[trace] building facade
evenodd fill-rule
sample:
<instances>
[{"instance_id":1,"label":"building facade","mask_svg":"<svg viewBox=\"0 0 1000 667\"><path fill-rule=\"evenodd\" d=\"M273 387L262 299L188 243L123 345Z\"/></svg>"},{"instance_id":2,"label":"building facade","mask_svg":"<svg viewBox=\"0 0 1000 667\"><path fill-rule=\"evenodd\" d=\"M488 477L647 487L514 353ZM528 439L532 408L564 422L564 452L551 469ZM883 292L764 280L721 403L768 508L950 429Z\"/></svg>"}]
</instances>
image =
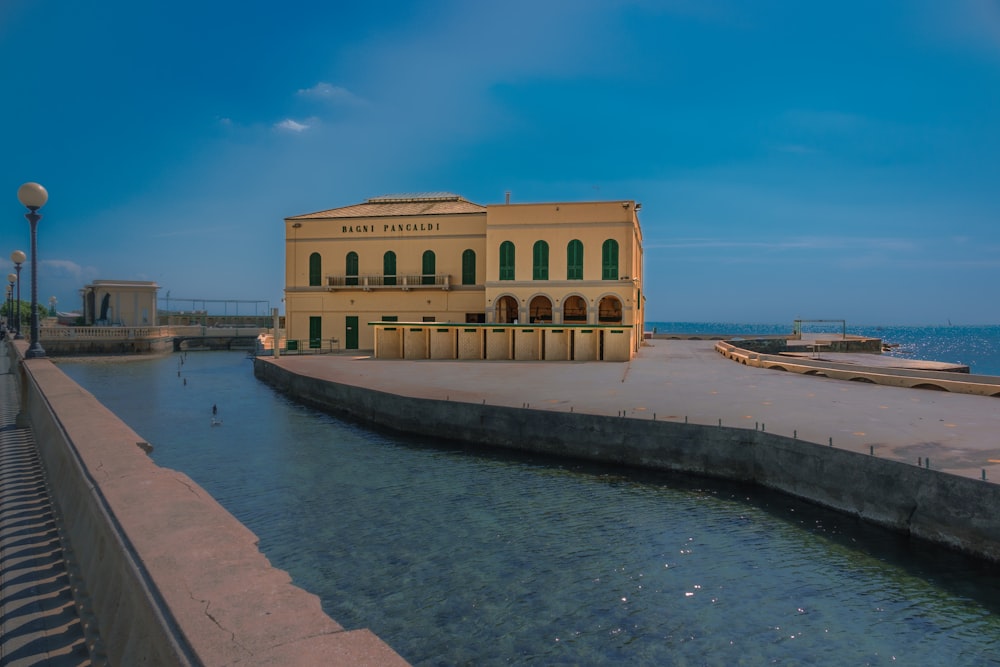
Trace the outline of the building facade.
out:
<instances>
[{"instance_id":1,"label":"building facade","mask_svg":"<svg viewBox=\"0 0 1000 667\"><path fill-rule=\"evenodd\" d=\"M378 344L379 335L399 324L437 323L434 331L444 331L450 324L468 331L504 328L510 341L527 331L538 338L537 358L547 358L542 337L556 338L575 327L580 338L613 326L618 333L628 328L629 358L641 342L643 315L641 232L634 201L478 205L448 192L376 197L355 205L286 218L286 335L291 347L375 350L381 356L390 356L395 343ZM484 345L478 355L490 359ZM403 328L414 336L419 327ZM593 358L603 358L598 347Z\"/></svg>"},{"instance_id":2,"label":"building facade","mask_svg":"<svg viewBox=\"0 0 1000 667\"><path fill-rule=\"evenodd\" d=\"M120 326L133 327L152 326L157 324L157 292L159 288L155 282L138 281L95 280L81 289L84 325Z\"/></svg>"}]
</instances>

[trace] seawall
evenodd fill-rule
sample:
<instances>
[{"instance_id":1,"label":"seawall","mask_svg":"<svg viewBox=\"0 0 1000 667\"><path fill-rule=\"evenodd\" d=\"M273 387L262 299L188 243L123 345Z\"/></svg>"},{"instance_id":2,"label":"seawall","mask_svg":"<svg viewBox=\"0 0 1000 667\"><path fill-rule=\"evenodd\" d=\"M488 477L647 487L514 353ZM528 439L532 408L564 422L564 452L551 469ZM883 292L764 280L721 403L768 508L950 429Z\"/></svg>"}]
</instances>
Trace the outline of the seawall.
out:
<instances>
[{"instance_id":1,"label":"seawall","mask_svg":"<svg viewBox=\"0 0 1000 667\"><path fill-rule=\"evenodd\" d=\"M263 357L254 361L255 376L304 403L398 431L622 465L683 472L758 484L861 518L867 521L992 561L1000 561L1000 486L972 479L757 430L493 405L407 396L295 373Z\"/></svg>"},{"instance_id":2,"label":"seawall","mask_svg":"<svg viewBox=\"0 0 1000 667\"><path fill-rule=\"evenodd\" d=\"M45 471L47 486L64 535L66 556L82 583L73 590L85 624L95 626L111 665L406 665L402 658L367 629L347 631L322 611L318 597L293 585L287 573L272 566L257 547L257 538L185 474L157 466L148 456L142 438L47 359L23 359L27 341L17 341L6 347L19 377L21 420L31 427Z\"/></svg>"}]
</instances>

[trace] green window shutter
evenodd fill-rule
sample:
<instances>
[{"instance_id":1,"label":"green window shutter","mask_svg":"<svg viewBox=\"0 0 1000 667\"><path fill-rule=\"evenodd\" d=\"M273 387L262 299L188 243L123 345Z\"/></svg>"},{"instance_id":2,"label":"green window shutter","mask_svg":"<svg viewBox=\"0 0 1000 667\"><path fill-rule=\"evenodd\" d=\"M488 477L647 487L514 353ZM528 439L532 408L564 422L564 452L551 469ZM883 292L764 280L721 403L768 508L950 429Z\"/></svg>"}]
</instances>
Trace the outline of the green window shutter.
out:
<instances>
[{"instance_id":1,"label":"green window shutter","mask_svg":"<svg viewBox=\"0 0 1000 667\"><path fill-rule=\"evenodd\" d=\"M539 240L533 245L533 280L548 280L548 267L549 251L548 244L544 241Z\"/></svg>"},{"instance_id":2,"label":"green window shutter","mask_svg":"<svg viewBox=\"0 0 1000 667\"><path fill-rule=\"evenodd\" d=\"M322 275L321 258L320 254L313 252L309 258L309 286L321 286Z\"/></svg>"},{"instance_id":3,"label":"green window shutter","mask_svg":"<svg viewBox=\"0 0 1000 667\"><path fill-rule=\"evenodd\" d=\"M435 281L436 264L434 251L428 250L423 253L422 260L422 274L421 283L425 285L433 285Z\"/></svg>"},{"instance_id":4,"label":"green window shutter","mask_svg":"<svg viewBox=\"0 0 1000 667\"><path fill-rule=\"evenodd\" d=\"M396 254L392 251L388 251L384 254L383 261L383 285L396 285Z\"/></svg>"},{"instance_id":5,"label":"green window shutter","mask_svg":"<svg viewBox=\"0 0 1000 667\"><path fill-rule=\"evenodd\" d=\"M346 276L345 285L358 285L358 277L359 265L358 254L352 251L347 254L346 259Z\"/></svg>"},{"instance_id":6,"label":"green window shutter","mask_svg":"<svg viewBox=\"0 0 1000 667\"><path fill-rule=\"evenodd\" d=\"M570 241L567 247L567 280L583 280L583 245L581 241L575 239Z\"/></svg>"},{"instance_id":7,"label":"green window shutter","mask_svg":"<svg viewBox=\"0 0 1000 667\"><path fill-rule=\"evenodd\" d=\"M499 280L514 280L515 272L515 248L513 243L509 241L505 241L500 245Z\"/></svg>"},{"instance_id":8,"label":"green window shutter","mask_svg":"<svg viewBox=\"0 0 1000 667\"><path fill-rule=\"evenodd\" d=\"M475 251L468 249L463 252L462 259L462 285L476 285L476 260Z\"/></svg>"},{"instance_id":9,"label":"green window shutter","mask_svg":"<svg viewBox=\"0 0 1000 667\"><path fill-rule=\"evenodd\" d=\"M310 349L316 349L321 347L322 337L322 318L319 316L309 316L309 341L308 345Z\"/></svg>"},{"instance_id":10,"label":"green window shutter","mask_svg":"<svg viewBox=\"0 0 1000 667\"><path fill-rule=\"evenodd\" d=\"M613 239L607 239L602 246L602 280L618 280L619 276L618 260L619 248L618 242Z\"/></svg>"}]
</instances>

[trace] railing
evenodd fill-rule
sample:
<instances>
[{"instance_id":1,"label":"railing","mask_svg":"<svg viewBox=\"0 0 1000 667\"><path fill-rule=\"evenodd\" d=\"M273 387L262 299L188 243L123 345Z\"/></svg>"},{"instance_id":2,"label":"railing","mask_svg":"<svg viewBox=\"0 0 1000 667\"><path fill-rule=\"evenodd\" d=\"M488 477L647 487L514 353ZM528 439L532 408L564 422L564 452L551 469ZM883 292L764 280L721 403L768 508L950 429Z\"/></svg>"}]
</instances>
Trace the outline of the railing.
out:
<instances>
[{"instance_id":1,"label":"railing","mask_svg":"<svg viewBox=\"0 0 1000 667\"><path fill-rule=\"evenodd\" d=\"M342 289L358 289L366 291L385 288L398 289L404 290L426 288L450 289L450 274L398 274L394 275L374 274L366 274L357 276L337 275L327 275L325 284L327 288Z\"/></svg>"},{"instance_id":2,"label":"railing","mask_svg":"<svg viewBox=\"0 0 1000 667\"><path fill-rule=\"evenodd\" d=\"M78 327L58 326L56 327L39 327L39 340L77 339L126 340L158 338L171 336L170 328L154 326L146 327Z\"/></svg>"},{"instance_id":3,"label":"railing","mask_svg":"<svg viewBox=\"0 0 1000 667\"><path fill-rule=\"evenodd\" d=\"M73 327L65 326L39 327L39 340L126 340L153 339L169 337L221 337L234 336L243 337L254 336L268 330L264 328L247 326L237 327L208 327L200 325L180 326L120 327L93 327L89 326Z\"/></svg>"}]
</instances>

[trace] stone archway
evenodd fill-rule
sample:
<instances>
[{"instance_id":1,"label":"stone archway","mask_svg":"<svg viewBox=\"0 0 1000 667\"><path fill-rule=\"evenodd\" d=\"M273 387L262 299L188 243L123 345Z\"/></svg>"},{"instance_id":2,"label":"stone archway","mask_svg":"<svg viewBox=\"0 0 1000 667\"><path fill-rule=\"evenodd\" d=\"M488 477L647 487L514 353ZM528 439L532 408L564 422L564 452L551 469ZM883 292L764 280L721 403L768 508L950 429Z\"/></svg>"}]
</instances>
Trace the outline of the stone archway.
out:
<instances>
[{"instance_id":1,"label":"stone archway","mask_svg":"<svg viewBox=\"0 0 1000 667\"><path fill-rule=\"evenodd\" d=\"M529 305L529 321L532 323L551 323L553 318L553 311L551 299L545 296L540 295L533 297Z\"/></svg>"},{"instance_id":2,"label":"stone archway","mask_svg":"<svg viewBox=\"0 0 1000 667\"><path fill-rule=\"evenodd\" d=\"M586 300L579 296L574 295L566 298L563 303L563 321L566 323L587 323L587 304Z\"/></svg>"},{"instance_id":3,"label":"stone archway","mask_svg":"<svg viewBox=\"0 0 1000 667\"><path fill-rule=\"evenodd\" d=\"M513 323L518 319L519 313L519 307L517 299L509 295L498 298L495 307L495 322L500 323Z\"/></svg>"},{"instance_id":4,"label":"stone archway","mask_svg":"<svg viewBox=\"0 0 1000 667\"><path fill-rule=\"evenodd\" d=\"M620 300L614 296L609 295L602 298L599 303L598 320L600 324L623 324L622 304Z\"/></svg>"}]
</instances>

